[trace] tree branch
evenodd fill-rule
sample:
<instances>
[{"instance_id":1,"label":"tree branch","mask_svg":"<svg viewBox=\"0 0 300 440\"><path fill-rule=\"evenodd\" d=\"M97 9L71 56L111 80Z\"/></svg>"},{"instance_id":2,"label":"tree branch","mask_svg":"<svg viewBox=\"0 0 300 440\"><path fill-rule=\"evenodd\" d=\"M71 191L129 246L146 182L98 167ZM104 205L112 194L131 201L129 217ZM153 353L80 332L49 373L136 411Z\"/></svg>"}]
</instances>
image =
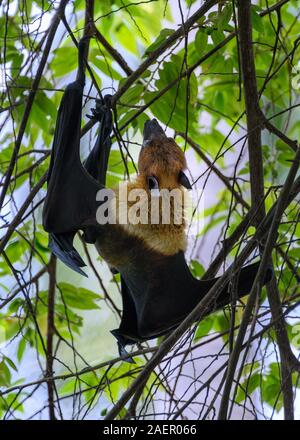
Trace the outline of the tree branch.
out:
<instances>
[{"instance_id":1,"label":"tree branch","mask_svg":"<svg viewBox=\"0 0 300 440\"><path fill-rule=\"evenodd\" d=\"M259 105L259 97L257 88L255 67L253 50L252 37L251 0L238 0L239 41L241 53L241 62L243 77L245 104L247 120L249 161L251 190L252 208L257 211L257 215L255 219L255 225L259 224L265 216L265 211L264 204L260 204L264 197L264 184L261 133L262 120L261 111ZM275 279L267 287L268 296L272 317L275 322L275 328L281 359L282 381L282 386L284 399L285 419L294 419L293 408L293 399L291 371L289 363L293 356L290 346L285 322L283 317L280 298L278 289ZM219 418L226 418L231 387L234 376L234 369L238 360L238 338L232 354L232 362L229 364L226 383L224 389L220 411ZM247 303L247 313L244 313L243 320L246 327L246 319L250 318L253 307L255 303L256 293L254 289ZM271 250L269 250L269 256L271 260ZM279 321L275 318L282 317ZM263 254L266 255L266 247ZM244 329L240 329L241 334Z\"/></svg>"},{"instance_id":2,"label":"tree branch","mask_svg":"<svg viewBox=\"0 0 300 440\"><path fill-rule=\"evenodd\" d=\"M300 147L297 152L293 163L274 209L272 209L273 213L272 220L258 271L249 296L240 327L233 350L230 356L226 377L226 382L223 390L219 414L219 419L222 420L227 418L227 413L231 388L234 378L234 376L244 338L245 336L257 295L262 285L262 278L265 270L270 260L271 254L277 238L277 233L280 223L281 218L287 205L287 201L289 200L294 181L300 164ZM286 413L285 415L290 417L293 416L293 407L292 409L288 406L284 408ZM288 378L282 378L282 389L284 394L284 388L286 384L283 380ZM291 397L288 393L284 398ZM288 410L292 410L292 413L287 413ZM274 318L272 315L272 319L276 322ZM280 360L284 362L285 358ZM285 373L285 369L281 370ZM257 228L257 232L260 228L260 227Z\"/></svg>"},{"instance_id":3,"label":"tree branch","mask_svg":"<svg viewBox=\"0 0 300 440\"><path fill-rule=\"evenodd\" d=\"M54 314L55 316L55 300L56 278L56 257L52 255L48 266L49 280L48 293L47 316L47 333L46 350L47 348L46 357L46 377L51 378L53 377L53 337L55 333ZM52 379L47 382L48 395L49 415L49 420L55 420L56 418L55 414L54 397L55 382Z\"/></svg>"},{"instance_id":4,"label":"tree branch","mask_svg":"<svg viewBox=\"0 0 300 440\"><path fill-rule=\"evenodd\" d=\"M208 12L211 7L217 4L218 0L206 0L204 4L175 31L155 50L151 53L145 61L134 71L131 74L126 81L113 96L111 103L114 107L120 98L129 88L147 69L152 64L157 60L159 56L163 54L165 50L172 46L180 37L184 36L188 29L190 29L193 25L196 22ZM96 124L95 120L91 120L83 127L81 135L83 136Z\"/></svg>"},{"instance_id":5,"label":"tree branch","mask_svg":"<svg viewBox=\"0 0 300 440\"><path fill-rule=\"evenodd\" d=\"M26 105L20 127L11 159L9 166L6 172L2 191L0 197L0 210L1 210L9 185L10 181L16 162L19 150L21 146L22 141L25 131L28 120L35 97L43 72L44 68L46 64L57 29L60 22L60 18L69 0L61 0L58 8L56 13L53 18L48 35L45 48L34 80L28 96Z\"/></svg>"}]
</instances>

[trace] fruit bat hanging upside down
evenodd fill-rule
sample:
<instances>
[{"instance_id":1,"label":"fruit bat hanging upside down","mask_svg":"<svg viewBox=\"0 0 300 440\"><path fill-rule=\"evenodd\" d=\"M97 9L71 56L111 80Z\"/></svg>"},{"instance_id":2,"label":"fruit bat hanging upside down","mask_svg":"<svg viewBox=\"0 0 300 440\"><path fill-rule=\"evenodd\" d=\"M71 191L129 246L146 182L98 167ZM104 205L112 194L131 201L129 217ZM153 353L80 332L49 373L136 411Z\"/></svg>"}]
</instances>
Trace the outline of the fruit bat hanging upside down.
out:
<instances>
[{"instance_id":1,"label":"fruit bat hanging upside down","mask_svg":"<svg viewBox=\"0 0 300 440\"><path fill-rule=\"evenodd\" d=\"M104 189L108 158L111 146L110 134L112 129L112 117L110 107L110 95L106 96L102 102L98 101L92 117L99 121L99 131L95 146L83 165L80 160L80 132L83 90L85 81L84 68L85 38L79 44L79 67L76 81L68 85L64 93L59 109L48 176L48 188L43 213L43 222L45 230L49 233L49 246L54 254L71 268L84 275L82 268L85 264L73 245L73 240L77 231L82 230L84 240L89 243L94 243L99 253L113 270L120 273L123 310L120 328L112 331L118 342L120 354L126 354L124 346L164 335L180 324L212 287L217 279L201 281L192 276L185 259L186 239L184 222L178 225L175 221L174 203L172 204L169 224L162 224L160 206L158 203L159 222L155 224L136 224L119 222L123 204L118 205L115 224L99 224L96 219L96 212L103 204L96 196L99 190ZM144 140L138 162L138 175L135 181L125 184L127 190L140 189L145 191L148 210L152 200L151 195L159 199L158 192L164 189L172 190L176 189L182 193L192 187L185 173L186 165L184 154L172 138L168 138L155 119L144 123ZM243 268L239 273L237 285L238 296L243 297L250 292L259 264L255 263ZM227 285L207 312L208 314L230 303L231 294ZM267 270L264 281L268 282L272 275L271 270ZM113 200L119 200L119 193L116 189Z\"/></svg>"}]
</instances>

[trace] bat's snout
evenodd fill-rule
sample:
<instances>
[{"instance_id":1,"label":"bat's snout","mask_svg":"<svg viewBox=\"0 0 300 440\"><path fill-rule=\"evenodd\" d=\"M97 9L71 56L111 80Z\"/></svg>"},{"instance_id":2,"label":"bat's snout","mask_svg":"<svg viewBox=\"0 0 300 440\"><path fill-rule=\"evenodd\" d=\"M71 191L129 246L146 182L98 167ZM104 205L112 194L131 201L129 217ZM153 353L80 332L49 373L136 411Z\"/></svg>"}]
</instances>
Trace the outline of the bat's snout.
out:
<instances>
[{"instance_id":1,"label":"bat's snout","mask_svg":"<svg viewBox=\"0 0 300 440\"><path fill-rule=\"evenodd\" d=\"M165 132L159 124L156 119L145 121L143 135L144 139L143 140L143 144L146 145L147 141L152 141L156 139L166 138Z\"/></svg>"}]
</instances>

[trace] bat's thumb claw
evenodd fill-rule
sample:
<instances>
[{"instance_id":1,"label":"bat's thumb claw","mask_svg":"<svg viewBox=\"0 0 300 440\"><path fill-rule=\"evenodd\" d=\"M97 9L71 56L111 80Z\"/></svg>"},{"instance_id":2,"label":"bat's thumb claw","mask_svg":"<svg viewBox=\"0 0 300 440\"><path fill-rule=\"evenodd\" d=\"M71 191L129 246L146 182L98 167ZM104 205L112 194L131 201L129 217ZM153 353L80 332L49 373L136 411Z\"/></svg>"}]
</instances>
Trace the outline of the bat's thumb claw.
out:
<instances>
[{"instance_id":1,"label":"bat's thumb claw","mask_svg":"<svg viewBox=\"0 0 300 440\"><path fill-rule=\"evenodd\" d=\"M134 360L126 350L125 347L127 342L125 338L121 335L118 329L113 330L111 332L117 340L118 349L120 357L122 357L124 361L132 364L136 364Z\"/></svg>"}]
</instances>

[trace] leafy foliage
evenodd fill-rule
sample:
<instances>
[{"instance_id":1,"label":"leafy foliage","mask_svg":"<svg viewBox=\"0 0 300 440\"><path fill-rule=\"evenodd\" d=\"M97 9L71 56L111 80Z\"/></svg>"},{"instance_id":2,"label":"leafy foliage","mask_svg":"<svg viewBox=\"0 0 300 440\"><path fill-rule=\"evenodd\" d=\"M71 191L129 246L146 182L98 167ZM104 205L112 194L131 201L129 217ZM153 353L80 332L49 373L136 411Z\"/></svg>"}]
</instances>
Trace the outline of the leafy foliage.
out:
<instances>
[{"instance_id":1,"label":"leafy foliage","mask_svg":"<svg viewBox=\"0 0 300 440\"><path fill-rule=\"evenodd\" d=\"M149 117L154 117L167 126L194 163L193 178L209 192L211 201L206 205L204 229L191 238L191 272L198 278L202 277L206 268L221 248L220 242L232 234L244 218L250 204L249 165L246 152L245 109L235 22L231 1L220 1L218 5L194 23L187 37L180 36L128 87L117 102L115 115L121 142L115 140L109 162L107 185L112 186L134 174L144 122ZM0 359L1 417L31 417L31 401L32 385L16 392L18 386L31 381L30 368L34 370L38 392L45 376L49 327L49 253L46 234L41 225L41 210L45 186L33 198L19 219L18 214L26 198L47 172L57 110L65 85L74 77L77 64L77 49L64 26L60 24L34 97L1 214L1 240L12 228L9 241L0 260L1 288L0 343ZM84 417L86 411L96 417L103 417L111 406L132 383L144 365L147 353L135 357L136 365L110 361L117 356L111 348L111 340L100 345L98 341L103 338L102 326L112 309L118 318L119 297L113 293L120 279L113 279L99 259L92 255L96 270L89 269L91 282L88 286L59 264L56 273L53 356L55 375L67 375L56 380L56 398L62 402L83 396L83 404L66 417ZM1 92L0 173L4 177L14 152L17 136L23 126L33 82L45 48L44 38L57 2L33 0L2 4L0 23L2 31L1 58L2 88ZM291 0L277 9L265 11L277 4L275 0L252 5L253 45L261 110L275 127L291 139L299 139L299 89L293 87L292 79L299 59L300 12L298 2ZM96 26L108 43L105 47L95 38L91 40L88 61L98 88L112 93L126 85L127 73L109 48L109 44L122 56L133 71L157 50L177 28L179 13L173 2L153 1L126 4L121 0L95 2L94 18ZM235 397L236 404L246 406L257 395L259 400L253 413L267 418L280 411L283 405L282 388L275 333L269 325L271 317L264 291L257 317L257 333L263 330L253 343L253 361L243 366ZM294 312L299 301L299 278L297 274L300 258L299 202L295 199L289 206L279 228L277 244L273 254L279 291L286 311L288 335L294 350L300 350L293 330L295 319ZM274 133L263 130L264 181L267 211L274 205L294 157L294 151ZM209 340L217 338L224 344L222 354L227 353L230 341L235 335L230 314L226 311L210 315L197 326L190 349L198 363ZM140 398L146 406L160 392L172 400L173 396L168 383L168 366L165 375L158 371L151 374ZM75 0L71 9L66 10L67 20L75 38L79 39L84 27L85 1ZM227 184L215 184L214 173L183 138L182 133L188 135L225 178ZM85 92L83 125L97 95L95 85L89 76ZM232 260L254 231L249 227L228 255ZM82 156L85 157L96 135L93 130L82 138ZM234 313L234 325L239 326L243 308L238 306ZM90 368L90 362L101 366L78 375L79 369ZM197 2L187 0L184 8L197 7ZM292 379L295 393L300 381ZM5 186L1 178L0 193ZM238 193L244 203L236 198Z\"/></svg>"}]
</instances>

